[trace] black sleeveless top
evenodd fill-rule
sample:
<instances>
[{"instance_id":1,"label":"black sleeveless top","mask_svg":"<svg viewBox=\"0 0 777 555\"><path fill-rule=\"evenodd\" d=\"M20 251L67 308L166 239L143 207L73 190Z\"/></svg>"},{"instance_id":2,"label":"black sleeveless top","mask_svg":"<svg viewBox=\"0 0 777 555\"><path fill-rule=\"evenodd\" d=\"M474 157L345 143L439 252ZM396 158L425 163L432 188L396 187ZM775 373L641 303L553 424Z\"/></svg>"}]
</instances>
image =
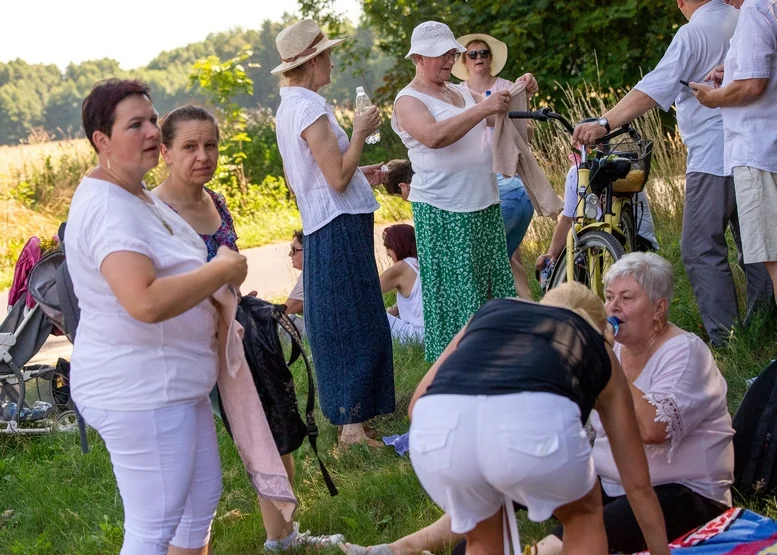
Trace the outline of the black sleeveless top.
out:
<instances>
[{"instance_id":1,"label":"black sleeveless top","mask_svg":"<svg viewBox=\"0 0 777 555\"><path fill-rule=\"evenodd\" d=\"M523 392L547 392L567 397L579 406L583 423L587 420L598 396L607 384L611 375L611 365L602 334L593 329L582 317L567 309L507 299L496 299L488 302L473 316L457 348L440 367L426 394L499 395Z\"/></svg>"}]
</instances>

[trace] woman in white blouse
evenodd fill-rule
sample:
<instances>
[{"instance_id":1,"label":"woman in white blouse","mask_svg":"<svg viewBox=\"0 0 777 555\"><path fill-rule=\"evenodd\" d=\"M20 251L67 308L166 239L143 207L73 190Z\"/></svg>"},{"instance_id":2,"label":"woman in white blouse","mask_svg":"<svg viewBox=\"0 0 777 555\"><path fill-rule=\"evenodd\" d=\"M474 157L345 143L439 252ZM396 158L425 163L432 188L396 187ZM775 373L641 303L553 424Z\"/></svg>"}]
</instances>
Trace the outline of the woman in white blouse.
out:
<instances>
[{"instance_id":1,"label":"woman in white blouse","mask_svg":"<svg viewBox=\"0 0 777 555\"><path fill-rule=\"evenodd\" d=\"M304 231L304 304L305 324L316 369L322 412L332 423L344 427L339 441L344 444L360 442L380 445L366 436L365 422L376 416L393 412L395 407L391 334L383 303L374 252L373 213L379 206L370 187L381 182L380 164L359 168L358 164L367 137L380 126L380 115L375 107L355 117L350 141L319 90L331 81L331 48L345 39L328 40L314 20L303 20L286 28L277 35L276 43L282 62L271 73L282 76L280 93L282 100L276 115L276 133L288 184L296 196Z\"/></svg>"},{"instance_id":2,"label":"woman in white blouse","mask_svg":"<svg viewBox=\"0 0 777 555\"><path fill-rule=\"evenodd\" d=\"M672 265L655 253L633 253L625 256L610 268L605 277L607 315L618 317L620 321L614 350L629 381L641 435L647 451L651 480L662 508L669 538L675 538L710 520L732 506L730 487L733 481L733 431L727 405L727 385L715 362L711 351L699 337L668 322L667 317L673 293ZM597 435L593 450L596 471L600 478L604 503L604 520L611 552L633 553L645 549L644 541L627 500L614 461L610 443L595 412L590 418ZM562 530L557 528L553 537L544 539L542 554L560 553ZM556 546L558 550L547 550L549 545Z\"/></svg>"}]
</instances>

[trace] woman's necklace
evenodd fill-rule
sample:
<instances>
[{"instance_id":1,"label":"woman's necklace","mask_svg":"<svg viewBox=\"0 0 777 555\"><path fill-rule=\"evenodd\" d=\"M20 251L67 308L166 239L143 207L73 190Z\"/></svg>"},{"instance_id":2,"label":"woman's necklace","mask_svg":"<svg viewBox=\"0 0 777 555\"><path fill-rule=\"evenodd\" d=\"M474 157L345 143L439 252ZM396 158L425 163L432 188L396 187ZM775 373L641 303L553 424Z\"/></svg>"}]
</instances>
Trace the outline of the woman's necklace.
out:
<instances>
[{"instance_id":1,"label":"woman's necklace","mask_svg":"<svg viewBox=\"0 0 777 555\"><path fill-rule=\"evenodd\" d=\"M165 228L171 236L174 235L173 229L170 225L165 219L153 199L141 198L142 201L160 221ZM146 198L147 193L142 193ZM149 200L151 201L149 204Z\"/></svg>"},{"instance_id":2,"label":"woman's necklace","mask_svg":"<svg viewBox=\"0 0 777 555\"><path fill-rule=\"evenodd\" d=\"M652 355L651 350L656 341L666 327L664 325L652 338L652 339L635 352L627 346L623 344L621 351L621 365L629 381L633 383L639 376ZM636 374L635 360L647 353L651 354L647 359ZM629 360L627 364L626 359L627 356Z\"/></svg>"},{"instance_id":3,"label":"woman's necklace","mask_svg":"<svg viewBox=\"0 0 777 555\"><path fill-rule=\"evenodd\" d=\"M433 90L437 92L440 92L444 94L450 94L450 91L444 82L441 87L436 85L429 85L417 78L416 87L420 84L421 88L425 88L428 90Z\"/></svg>"}]
</instances>

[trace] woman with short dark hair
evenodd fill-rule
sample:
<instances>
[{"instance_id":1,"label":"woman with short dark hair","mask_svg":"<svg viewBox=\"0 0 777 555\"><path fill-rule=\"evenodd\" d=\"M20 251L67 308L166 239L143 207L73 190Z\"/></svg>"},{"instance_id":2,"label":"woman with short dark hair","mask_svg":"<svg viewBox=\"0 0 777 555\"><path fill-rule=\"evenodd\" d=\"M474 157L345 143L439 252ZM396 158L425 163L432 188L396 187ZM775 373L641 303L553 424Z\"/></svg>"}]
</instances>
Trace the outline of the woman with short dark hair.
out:
<instances>
[{"instance_id":1,"label":"woman with short dark hair","mask_svg":"<svg viewBox=\"0 0 777 555\"><path fill-rule=\"evenodd\" d=\"M208 551L211 525L221 493L221 475L217 438L208 396L216 381L219 366L216 340L217 314L210 297L224 285L239 287L248 271L245 258L227 248L219 248L214 258L206 264L207 250L199 235L176 212L147 192L142 177L158 164L161 135L147 85L136 81L113 79L97 83L82 105L82 118L87 137L98 155L99 165L80 182L71 203L65 237L69 269L81 312L71 363L71 393L86 422L101 435L109 452L124 507L125 533L121 555L205 555Z\"/></svg>"},{"instance_id":2,"label":"woman with short dark hair","mask_svg":"<svg viewBox=\"0 0 777 555\"><path fill-rule=\"evenodd\" d=\"M387 310L387 314L391 328L392 338L404 343L422 341L424 336L423 304L416 245L415 229L407 224L396 224L386 228L383 233L383 242L389 256L393 262L392 266L382 273L380 277L381 289L384 294L396 289L397 295L395 305Z\"/></svg>"}]
</instances>

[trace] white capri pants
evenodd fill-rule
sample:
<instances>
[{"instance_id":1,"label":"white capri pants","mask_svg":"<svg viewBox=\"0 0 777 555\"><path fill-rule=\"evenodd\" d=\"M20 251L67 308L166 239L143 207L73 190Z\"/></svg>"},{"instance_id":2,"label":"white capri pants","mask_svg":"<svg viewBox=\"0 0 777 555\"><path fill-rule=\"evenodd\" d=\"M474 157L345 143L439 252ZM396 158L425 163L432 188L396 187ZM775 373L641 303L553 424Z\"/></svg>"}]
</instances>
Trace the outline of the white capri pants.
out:
<instances>
[{"instance_id":1,"label":"white capri pants","mask_svg":"<svg viewBox=\"0 0 777 555\"><path fill-rule=\"evenodd\" d=\"M152 410L138 411L105 410L87 407L78 407L85 421L99 433L108 449L125 511L125 534L121 555L167 555L169 545L187 549L201 548L209 543L211 526L222 491L221 470L216 433L210 402L207 397L199 401Z\"/></svg>"},{"instance_id":2,"label":"white capri pants","mask_svg":"<svg viewBox=\"0 0 777 555\"><path fill-rule=\"evenodd\" d=\"M580 419L580 408L568 398L548 393L527 392L492 396L474 396L445 394L425 396L418 400L413 411L409 442L411 462L420 482L433 500L451 517L451 531L461 534L469 533L480 522L494 515L508 499L525 506L532 521L538 522L547 520L557 508L581 498L593 490L596 480L590 445Z\"/></svg>"}]
</instances>

